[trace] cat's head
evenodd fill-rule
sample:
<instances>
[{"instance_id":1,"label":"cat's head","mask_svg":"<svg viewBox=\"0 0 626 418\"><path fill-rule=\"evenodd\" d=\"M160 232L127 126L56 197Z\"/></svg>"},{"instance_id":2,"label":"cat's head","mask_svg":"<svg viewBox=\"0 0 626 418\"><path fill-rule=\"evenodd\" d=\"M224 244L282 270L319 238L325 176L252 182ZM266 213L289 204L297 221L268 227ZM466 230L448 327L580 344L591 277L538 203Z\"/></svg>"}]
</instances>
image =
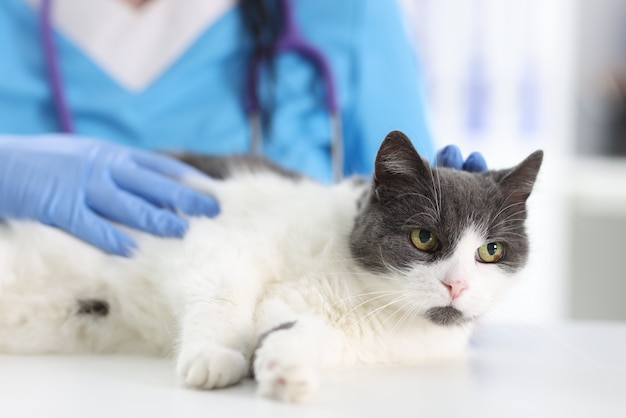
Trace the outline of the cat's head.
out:
<instances>
[{"instance_id":1,"label":"cat's head","mask_svg":"<svg viewBox=\"0 0 626 418\"><path fill-rule=\"evenodd\" d=\"M379 301L393 308L426 318L437 325L450 326L466 323L480 317L512 283L512 276L524 266L528 256L529 246L525 226L526 214L526 201L530 194L542 161L543 153L537 150L513 169L475 173L445 168L431 168L419 155L408 138L402 132L394 131L385 138L378 152L375 163L375 171L370 192L361 200L359 211L350 239L351 253L362 267L377 274L367 279L367 285L380 292L389 292L387 297L379 297Z\"/></svg>"}]
</instances>

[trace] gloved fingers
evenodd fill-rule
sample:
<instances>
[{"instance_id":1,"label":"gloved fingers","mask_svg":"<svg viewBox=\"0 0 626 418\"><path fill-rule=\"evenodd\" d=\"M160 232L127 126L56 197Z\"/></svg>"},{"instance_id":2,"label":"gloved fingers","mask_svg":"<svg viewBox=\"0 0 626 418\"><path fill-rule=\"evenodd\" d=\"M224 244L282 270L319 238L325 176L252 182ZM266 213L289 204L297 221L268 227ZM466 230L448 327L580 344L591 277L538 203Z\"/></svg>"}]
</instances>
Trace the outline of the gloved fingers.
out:
<instances>
[{"instance_id":1,"label":"gloved fingers","mask_svg":"<svg viewBox=\"0 0 626 418\"><path fill-rule=\"evenodd\" d=\"M132 159L139 165L149 170L177 180L189 174L199 174L205 176L204 174L195 168L169 156L147 151L137 151L132 153Z\"/></svg>"},{"instance_id":2,"label":"gloved fingers","mask_svg":"<svg viewBox=\"0 0 626 418\"><path fill-rule=\"evenodd\" d=\"M449 145L437 152L436 159L436 167L445 167L452 168L460 170L463 166L463 161L460 149L454 145Z\"/></svg>"},{"instance_id":3,"label":"gloved fingers","mask_svg":"<svg viewBox=\"0 0 626 418\"><path fill-rule=\"evenodd\" d=\"M463 170L470 172L482 172L487 170L487 165L485 160L482 154L478 152L473 152L467 159L463 165Z\"/></svg>"},{"instance_id":4,"label":"gloved fingers","mask_svg":"<svg viewBox=\"0 0 626 418\"><path fill-rule=\"evenodd\" d=\"M212 197L201 193L166 177L139 167L135 167L131 170L127 167L119 167L112 171L113 179L118 186L127 191L143 198L158 206L165 207L174 210L180 210L186 214L198 216L203 215L211 217L216 216L219 212L219 203Z\"/></svg>"},{"instance_id":5,"label":"gloved fingers","mask_svg":"<svg viewBox=\"0 0 626 418\"><path fill-rule=\"evenodd\" d=\"M133 250L137 248L136 244L128 235L116 228L110 223L87 209L84 209L77 212L76 218L73 220L72 225L68 225L67 228L62 225L57 226L67 230L80 239L108 253L126 257L130 256Z\"/></svg>"},{"instance_id":6,"label":"gloved fingers","mask_svg":"<svg viewBox=\"0 0 626 418\"><path fill-rule=\"evenodd\" d=\"M170 237L183 237L188 227L187 222L175 214L167 210L157 208L148 202L123 190L111 187L103 186L95 192L87 194L87 203L89 207L99 214L115 222L159 236Z\"/></svg>"}]
</instances>

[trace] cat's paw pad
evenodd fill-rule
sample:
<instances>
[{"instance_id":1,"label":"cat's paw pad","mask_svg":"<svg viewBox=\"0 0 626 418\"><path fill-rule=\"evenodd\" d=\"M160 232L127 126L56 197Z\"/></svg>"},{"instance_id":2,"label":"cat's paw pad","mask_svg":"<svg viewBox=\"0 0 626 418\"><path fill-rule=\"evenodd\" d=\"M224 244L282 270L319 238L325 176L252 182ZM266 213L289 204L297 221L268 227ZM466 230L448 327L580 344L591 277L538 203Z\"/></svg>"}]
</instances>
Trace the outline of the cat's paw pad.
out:
<instances>
[{"instance_id":1,"label":"cat's paw pad","mask_svg":"<svg viewBox=\"0 0 626 418\"><path fill-rule=\"evenodd\" d=\"M178 356L177 372L182 379L184 384L189 387L201 389L213 389L225 387L239 382L247 372L247 362L243 354L232 349L212 344L206 344L184 348Z\"/></svg>"},{"instance_id":2,"label":"cat's paw pad","mask_svg":"<svg viewBox=\"0 0 626 418\"><path fill-rule=\"evenodd\" d=\"M317 391L319 386L319 368L309 365L285 359L279 359L274 356L259 356L256 360L254 365L255 377L258 383L258 392L260 395L286 402L302 403L310 401Z\"/></svg>"}]
</instances>

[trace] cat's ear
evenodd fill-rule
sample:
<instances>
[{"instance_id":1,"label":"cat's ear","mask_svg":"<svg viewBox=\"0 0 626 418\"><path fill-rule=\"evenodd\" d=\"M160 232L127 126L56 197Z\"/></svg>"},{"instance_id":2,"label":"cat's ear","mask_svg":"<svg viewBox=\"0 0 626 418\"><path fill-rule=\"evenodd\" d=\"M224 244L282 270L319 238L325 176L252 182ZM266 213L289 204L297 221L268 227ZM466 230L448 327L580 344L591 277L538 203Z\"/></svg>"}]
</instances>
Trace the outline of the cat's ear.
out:
<instances>
[{"instance_id":1,"label":"cat's ear","mask_svg":"<svg viewBox=\"0 0 626 418\"><path fill-rule=\"evenodd\" d=\"M531 193L540 168L543 160L543 151L539 150L534 152L518 165L507 172L499 181L500 186L503 188L507 196L507 200L509 204L523 203L527 200Z\"/></svg>"},{"instance_id":2,"label":"cat's ear","mask_svg":"<svg viewBox=\"0 0 626 418\"><path fill-rule=\"evenodd\" d=\"M384 185L390 187L397 183L401 184L408 181L415 181L416 177L420 178L430 173L427 163L421 157L416 150L408 137L400 131L392 131L384 139L378 151L375 162L374 175L374 186L377 188Z\"/></svg>"}]
</instances>

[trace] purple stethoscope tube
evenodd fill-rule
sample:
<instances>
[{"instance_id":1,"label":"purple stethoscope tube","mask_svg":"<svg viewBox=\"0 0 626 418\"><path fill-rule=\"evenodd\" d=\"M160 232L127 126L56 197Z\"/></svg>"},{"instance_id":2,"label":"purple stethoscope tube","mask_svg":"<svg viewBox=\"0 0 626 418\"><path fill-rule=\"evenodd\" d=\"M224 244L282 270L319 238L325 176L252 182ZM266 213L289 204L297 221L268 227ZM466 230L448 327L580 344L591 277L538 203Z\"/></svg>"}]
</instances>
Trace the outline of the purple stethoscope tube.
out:
<instances>
[{"instance_id":1,"label":"purple stethoscope tube","mask_svg":"<svg viewBox=\"0 0 626 418\"><path fill-rule=\"evenodd\" d=\"M329 114L333 179L338 182L343 176L343 143L340 112L338 104L336 88L330 67L326 59L318 49L305 40L298 30L290 0L280 0L283 19L283 31L267 55L257 56L253 58L248 70L247 83L244 100L244 109L249 118L251 134L251 149L253 154L262 155L262 131L258 93L261 69L272 58L283 52L294 52L307 59L317 70L326 89L325 104ZM74 133L74 119L66 98L64 86L51 24L51 12L53 0L42 0L39 17L39 22L41 34L41 42L47 76L58 121L62 133Z\"/></svg>"},{"instance_id":2,"label":"purple stethoscope tube","mask_svg":"<svg viewBox=\"0 0 626 418\"><path fill-rule=\"evenodd\" d=\"M66 133L74 133L74 128L73 118L65 96L65 93L54 41L51 24L51 12L52 0L42 0L39 18L41 42L46 72L52 95L55 109L59 123L61 132Z\"/></svg>"}]
</instances>

